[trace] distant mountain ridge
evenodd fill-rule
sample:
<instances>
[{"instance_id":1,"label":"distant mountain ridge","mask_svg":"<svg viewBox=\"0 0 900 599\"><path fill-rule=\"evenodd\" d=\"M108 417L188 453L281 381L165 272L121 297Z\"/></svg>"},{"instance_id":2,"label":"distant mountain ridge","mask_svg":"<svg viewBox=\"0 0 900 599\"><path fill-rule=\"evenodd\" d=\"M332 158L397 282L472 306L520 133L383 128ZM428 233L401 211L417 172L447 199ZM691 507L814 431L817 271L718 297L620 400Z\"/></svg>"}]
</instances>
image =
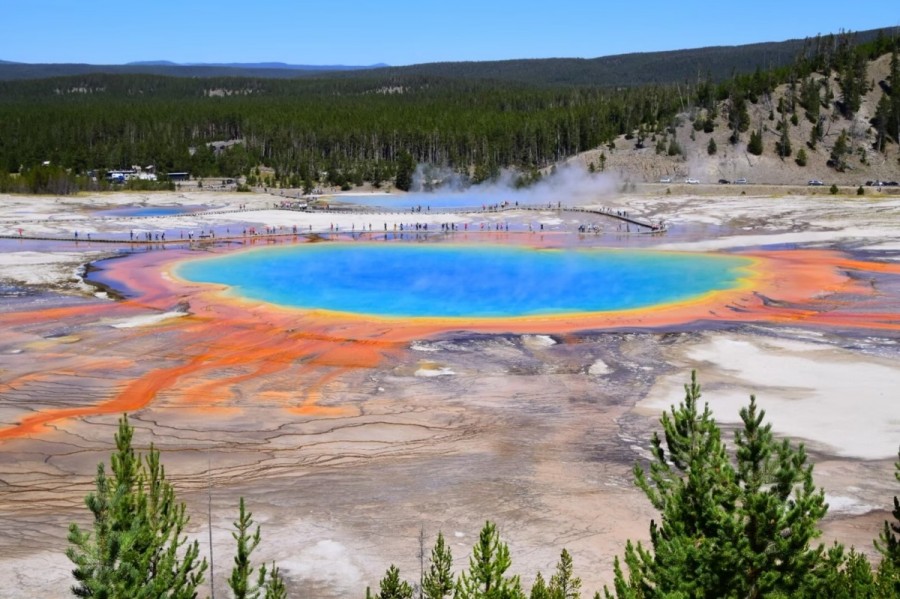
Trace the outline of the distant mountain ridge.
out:
<instances>
[{"instance_id":1,"label":"distant mountain ridge","mask_svg":"<svg viewBox=\"0 0 900 599\"><path fill-rule=\"evenodd\" d=\"M122 66L160 66L183 67L221 67L243 69L283 69L299 71L354 71L390 67L385 63L379 63L371 65L303 65L280 62L266 62L244 63L239 62L225 63L210 63L200 62L178 63L166 60L157 60L155 61L139 61L126 63Z\"/></svg>"},{"instance_id":2,"label":"distant mountain ridge","mask_svg":"<svg viewBox=\"0 0 900 599\"><path fill-rule=\"evenodd\" d=\"M709 77L714 81L722 81L734 75L791 64L806 47L808 39L794 39L777 42L765 42L735 46L718 46L678 50L623 54L596 58L558 58L426 63L406 66L390 66L379 64L364 66L330 65L294 65L280 62L179 64L164 60L136 62L123 65L59 64L31 64L0 61L0 80L39 79L97 73L122 74L147 74L189 78L219 77L278 78L319 77L353 77L363 74L376 78L415 76L457 79L488 79L497 81L544 85L636 86L652 84L672 84ZM856 43L871 41L879 35L897 37L900 28L889 27L852 33Z\"/></svg>"},{"instance_id":3,"label":"distant mountain ridge","mask_svg":"<svg viewBox=\"0 0 900 599\"><path fill-rule=\"evenodd\" d=\"M677 83L709 77L714 81L723 81L735 74L751 73L758 68L762 70L790 65L804 49L808 41L816 38L809 38L731 46L715 46L678 50L623 54L590 59L570 58L523 59L496 61L430 63L370 70L366 73L373 76L414 76L479 79L552 85L632 86ZM852 33L855 43L864 43L875 39L880 35L897 38L900 28L890 27Z\"/></svg>"},{"instance_id":4,"label":"distant mountain ridge","mask_svg":"<svg viewBox=\"0 0 900 599\"><path fill-rule=\"evenodd\" d=\"M333 72L351 72L349 71L299 70L287 68L244 68L220 66L201 66L158 64L100 65L73 63L41 64L14 63L0 61L0 81L42 79L103 73L115 75L136 74L191 78L234 77L271 79L306 77Z\"/></svg>"},{"instance_id":5,"label":"distant mountain ridge","mask_svg":"<svg viewBox=\"0 0 900 599\"><path fill-rule=\"evenodd\" d=\"M178 63L166 60L152 60L150 61L136 61L125 63L124 67L125 66L179 66Z\"/></svg>"},{"instance_id":6,"label":"distant mountain ridge","mask_svg":"<svg viewBox=\"0 0 900 599\"><path fill-rule=\"evenodd\" d=\"M99 65L83 63L23 63L0 60L0 81L8 80L44 79L56 77L74 76L100 73L113 74L138 74L196 78L221 77L236 77L273 79L317 76L329 73L343 73L388 68L384 63L365 66L339 65L295 65L279 62L253 63L229 63L215 64L211 63L181 64L163 60L133 62L120 65Z\"/></svg>"}]
</instances>

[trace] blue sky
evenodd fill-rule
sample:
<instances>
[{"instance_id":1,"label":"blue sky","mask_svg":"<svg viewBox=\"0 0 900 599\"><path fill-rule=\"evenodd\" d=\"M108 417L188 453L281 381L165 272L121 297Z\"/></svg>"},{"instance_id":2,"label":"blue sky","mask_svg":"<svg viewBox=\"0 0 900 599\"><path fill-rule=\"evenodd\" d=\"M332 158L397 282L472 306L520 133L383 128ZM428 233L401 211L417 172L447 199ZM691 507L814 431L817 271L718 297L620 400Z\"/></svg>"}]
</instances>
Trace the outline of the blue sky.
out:
<instances>
[{"instance_id":1,"label":"blue sky","mask_svg":"<svg viewBox=\"0 0 900 599\"><path fill-rule=\"evenodd\" d=\"M381 62L396 65L443 61L555 57L594 57L623 53L784 40L843 30L855 31L887 26L900 28L900 10L896 0L818 1L793 0L742 2L732 0L664 2L660 1L556 0L462 0L446 1L278 0L238 1L156 0L132 3L107 0L0 0L0 14L4 15L3 34L0 38L0 60L27 62L80 62L107 64L164 59L179 62L248 62L277 61L298 64L371 64Z\"/></svg>"}]
</instances>

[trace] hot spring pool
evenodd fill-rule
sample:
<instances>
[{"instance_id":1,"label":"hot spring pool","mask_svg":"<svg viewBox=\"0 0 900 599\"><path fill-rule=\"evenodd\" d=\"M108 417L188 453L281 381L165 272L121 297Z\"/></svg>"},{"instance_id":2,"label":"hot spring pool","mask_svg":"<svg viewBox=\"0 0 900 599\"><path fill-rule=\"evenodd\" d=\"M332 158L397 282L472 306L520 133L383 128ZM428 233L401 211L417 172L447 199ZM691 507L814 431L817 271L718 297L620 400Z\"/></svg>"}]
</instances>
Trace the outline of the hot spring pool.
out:
<instances>
[{"instance_id":1,"label":"hot spring pool","mask_svg":"<svg viewBox=\"0 0 900 599\"><path fill-rule=\"evenodd\" d=\"M496 318L627 310L689 300L714 291L736 288L749 274L750 259L732 256L596 249L563 250L491 245L444 245L351 243L318 243L238 252L210 258L187 261L178 265L174 274L189 281L227 285L232 295L289 307L393 317Z\"/></svg>"},{"instance_id":2,"label":"hot spring pool","mask_svg":"<svg viewBox=\"0 0 900 599\"><path fill-rule=\"evenodd\" d=\"M191 206L153 206L149 207L139 206L127 206L119 208L97 212L95 216L110 217L147 217L170 216L187 214L205 209L203 207Z\"/></svg>"},{"instance_id":3,"label":"hot spring pool","mask_svg":"<svg viewBox=\"0 0 900 599\"><path fill-rule=\"evenodd\" d=\"M483 206L497 203L497 197L485 193L467 192L445 193L435 192L431 193L417 192L400 195L386 194L343 195L332 198L331 202L371 208L379 208L391 211L406 211L419 208L424 212L430 210L463 209L479 209Z\"/></svg>"}]
</instances>

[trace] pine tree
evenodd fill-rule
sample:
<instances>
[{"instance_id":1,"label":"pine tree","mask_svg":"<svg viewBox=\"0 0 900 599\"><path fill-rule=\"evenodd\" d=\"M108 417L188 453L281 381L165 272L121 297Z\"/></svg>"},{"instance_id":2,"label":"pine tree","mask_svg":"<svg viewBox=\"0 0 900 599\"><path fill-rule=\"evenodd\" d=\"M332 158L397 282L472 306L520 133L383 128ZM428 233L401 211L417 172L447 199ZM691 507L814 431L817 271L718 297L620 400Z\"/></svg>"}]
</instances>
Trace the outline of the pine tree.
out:
<instances>
[{"instance_id":1,"label":"pine tree","mask_svg":"<svg viewBox=\"0 0 900 599\"><path fill-rule=\"evenodd\" d=\"M822 139L822 118L812 127L810 131L810 136L807 145L810 149L815 150L817 146L818 141Z\"/></svg>"},{"instance_id":2,"label":"pine tree","mask_svg":"<svg viewBox=\"0 0 900 599\"><path fill-rule=\"evenodd\" d=\"M749 129L750 123L750 119L746 104L746 100L741 89L735 86L730 90L728 111L727 113L729 126L731 133L729 139L732 144L737 144L740 140L740 133L745 132Z\"/></svg>"},{"instance_id":3,"label":"pine tree","mask_svg":"<svg viewBox=\"0 0 900 599\"><path fill-rule=\"evenodd\" d=\"M574 576L572 559L568 551L564 548L561 553L560 559L557 565L555 574L551 577L548 589L550 594L551 599L580 599L581 587L581 579Z\"/></svg>"},{"instance_id":4,"label":"pine tree","mask_svg":"<svg viewBox=\"0 0 900 599\"><path fill-rule=\"evenodd\" d=\"M900 596L900 499L894 495L892 513L893 521L885 521L879 537L874 543L882 558L878 568L878 583L887 596L888 591L896 596ZM895 479L900 482L900 460L895 465ZM897 457L900 458L900 450Z\"/></svg>"},{"instance_id":5,"label":"pine tree","mask_svg":"<svg viewBox=\"0 0 900 599\"><path fill-rule=\"evenodd\" d=\"M707 147L707 151L709 156L715 155L717 152L717 145L714 138L710 137Z\"/></svg>"},{"instance_id":6,"label":"pine tree","mask_svg":"<svg viewBox=\"0 0 900 599\"><path fill-rule=\"evenodd\" d=\"M505 574L511 564L508 546L500 541L499 534L494 523L487 521L482 529L469 561L469 570L460 575L454 593L454 599L525 599L518 576L506 577Z\"/></svg>"},{"instance_id":7,"label":"pine tree","mask_svg":"<svg viewBox=\"0 0 900 599\"><path fill-rule=\"evenodd\" d=\"M867 80L867 59L861 52L854 52L842 64L838 74L842 94L839 106L842 113L845 117L850 118L860 109L862 97L866 90Z\"/></svg>"},{"instance_id":8,"label":"pine tree","mask_svg":"<svg viewBox=\"0 0 900 599\"><path fill-rule=\"evenodd\" d=\"M228 583L233 593L235 599L258 599L265 586L266 574L266 569L264 565L259 569L258 578L254 585L251 581L254 569L250 561L250 556L259 544L261 539L260 527L258 525L254 533L248 534L253 526L252 513L246 511L244 499L241 496L239 506L239 519L233 523L236 530L232 535L237 545L233 568Z\"/></svg>"},{"instance_id":9,"label":"pine tree","mask_svg":"<svg viewBox=\"0 0 900 599\"><path fill-rule=\"evenodd\" d=\"M696 568L695 564L710 564L717 549L715 540L719 532L721 506L733 504L735 493L732 471L728 467L728 459L718 428L707 405L700 411L700 387L693 372L691 383L685 386L685 401L662 416L661 422L665 435L665 444L655 432L651 440L653 459L648 476L637 464L634 471L636 483L645 493L653 506L661 512L661 527L651 522L650 534L653 554L643 549L640 543L629 551L626 545L626 564L639 587L655 587L661 591L694 594L706 589L710 596L724 596L727 591L726 584L711 568ZM616 586L625 586L617 577ZM707 541L698 543L699 538Z\"/></svg>"},{"instance_id":10,"label":"pine tree","mask_svg":"<svg viewBox=\"0 0 900 599\"><path fill-rule=\"evenodd\" d=\"M895 44L891 55L890 68L890 109L887 121L887 132L894 142L900 144L900 56L898 56L898 47L900 44Z\"/></svg>"},{"instance_id":11,"label":"pine tree","mask_svg":"<svg viewBox=\"0 0 900 599\"><path fill-rule=\"evenodd\" d=\"M750 139L747 146L747 151L752 154L758 156L762 154L763 150L762 134L761 130L757 129L756 131L751 132Z\"/></svg>"},{"instance_id":12,"label":"pine tree","mask_svg":"<svg viewBox=\"0 0 900 599\"><path fill-rule=\"evenodd\" d=\"M86 497L86 503L93 516L93 532L82 531L75 523L70 525L68 538L71 545L66 553L75 566L73 573L77 583L71 590L76 597L182 598L195 598L207 566L206 560L199 560L199 543L187 544L183 533L188 521L183 503L177 502L174 489L167 480L156 449L152 445L145 459L132 448L133 430L125 414L120 420L115 438L116 450L110 460L112 475L107 475L103 463L99 464L96 479L96 491Z\"/></svg>"},{"instance_id":13,"label":"pine tree","mask_svg":"<svg viewBox=\"0 0 900 599\"><path fill-rule=\"evenodd\" d=\"M783 160L791 155L792 150L789 132L789 128L786 121L782 120L781 134L780 138L776 145L776 149L778 154L781 158Z\"/></svg>"},{"instance_id":14,"label":"pine tree","mask_svg":"<svg viewBox=\"0 0 900 599\"><path fill-rule=\"evenodd\" d=\"M650 567L653 560L652 554L642 547L640 543L636 546L631 540L627 540L625 550L624 559L628 574L627 579L618 555L614 559L614 593L604 586L604 599L641 599L654 597L654 585L652 579L652 571Z\"/></svg>"},{"instance_id":15,"label":"pine tree","mask_svg":"<svg viewBox=\"0 0 900 599\"><path fill-rule=\"evenodd\" d=\"M890 120L891 104L889 94L883 94L877 105L875 116L872 121L876 132L876 140L874 144L874 150L884 153L886 144L889 124Z\"/></svg>"},{"instance_id":16,"label":"pine tree","mask_svg":"<svg viewBox=\"0 0 900 599\"><path fill-rule=\"evenodd\" d=\"M735 432L735 438L739 500L732 522L737 536L723 538L723 545L728 553L735 551L737 559L732 589L747 597L763 597L778 592L794 596L799 593L810 576L815 574L821 555L821 549L810 549L810 542L820 535L818 524L827 511L823 492L814 488L811 464L807 466L804 446L792 448L786 439L777 444L772 434L770 424L764 424L765 410L757 410L756 399L751 395L750 405L739 412L744 428ZM729 540L735 541L730 547Z\"/></svg>"},{"instance_id":17,"label":"pine tree","mask_svg":"<svg viewBox=\"0 0 900 599\"><path fill-rule=\"evenodd\" d=\"M820 103L819 84L812 76L803 80L801 87L801 104L805 109L805 114L810 123L817 123L821 107Z\"/></svg>"},{"instance_id":18,"label":"pine tree","mask_svg":"<svg viewBox=\"0 0 900 599\"><path fill-rule=\"evenodd\" d=\"M395 186L400 190L405 191L409 191L412 185L414 172L416 167L415 160L409 152L404 151L400 155L397 166L397 170L395 178Z\"/></svg>"},{"instance_id":19,"label":"pine tree","mask_svg":"<svg viewBox=\"0 0 900 599\"><path fill-rule=\"evenodd\" d=\"M552 596L540 571L537 574L528 599L552 599Z\"/></svg>"},{"instance_id":20,"label":"pine tree","mask_svg":"<svg viewBox=\"0 0 900 599\"><path fill-rule=\"evenodd\" d=\"M842 130L832 149L830 156L830 163L837 171L842 171L846 168L845 157L850 151L848 144L848 138L846 130Z\"/></svg>"},{"instance_id":21,"label":"pine tree","mask_svg":"<svg viewBox=\"0 0 900 599\"><path fill-rule=\"evenodd\" d=\"M412 587L405 581L400 580L398 568L392 564L387 571L379 586L380 590L375 599L412 599L413 593Z\"/></svg>"},{"instance_id":22,"label":"pine tree","mask_svg":"<svg viewBox=\"0 0 900 599\"><path fill-rule=\"evenodd\" d=\"M264 599L287 599L287 590L279 568L273 562L270 567L268 575L266 579L264 590Z\"/></svg>"},{"instance_id":23,"label":"pine tree","mask_svg":"<svg viewBox=\"0 0 900 599\"><path fill-rule=\"evenodd\" d=\"M835 571L845 571L850 564L836 559L833 569L823 566L822 547L810 548L810 542L820 534L818 524L827 509L822 491L815 489L803 446L794 449L787 441L776 442L754 399L741 412L743 427L735 436L736 464L732 464L708 407L699 410L700 389L694 372L683 402L661 418L666 444L654 433L649 477L639 466L635 467L636 482L662 516L659 525L651 521L650 532L652 551L628 542L625 553L625 569L617 558L614 567L614 596L607 588L606 597L630 598L683 596L698 597L721 597L816 596L815 591Z\"/></svg>"},{"instance_id":24,"label":"pine tree","mask_svg":"<svg viewBox=\"0 0 900 599\"><path fill-rule=\"evenodd\" d=\"M683 152L675 137L673 136L668 146L667 151L668 156L675 156Z\"/></svg>"},{"instance_id":25,"label":"pine tree","mask_svg":"<svg viewBox=\"0 0 900 599\"><path fill-rule=\"evenodd\" d=\"M443 599L453 593L452 556L450 548L446 545L443 535L439 532L431 554L429 569L423 580L423 591L425 599Z\"/></svg>"},{"instance_id":26,"label":"pine tree","mask_svg":"<svg viewBox=\"0 0 900 599\"><path fill-rule=\"evenodd\" d=\"M667 147L665 139L663 137L659 137L656 144L655 148L655 152L658 156L666 153L666 149Z\"/></svg>"},{"instance_id":27,"label":"pine tree","mask_svg":"<svg viewBox=\"0 0 900 599\"><path fill-rule=\"evenodd\" d=\"M70 560L76 565L73 574L78 584L71 589L74 595L78 597L110 596L113 592L121 542L120 537L121 531L114 531L110 503L111 499L110 480L105 474L104 465L100 463L95 481L97 491L87 496L85 500L88 508L94 514L93 539L90 533L84 532L74 523L69 526L68 542L72 545L66 553Z\"/></svg>"},{"instance_id":28,"label":"pine tree","mask_svg":"<svg viewBox=\"0 0 900 599\"><path fill-rule=\"evenodd\" d=\"M891 595L878 592L871 566L866 557L852 549L847 553L840 544L835 543L828 551L823 554L818 565L818 576L810 581L802 596L807 597L821 597L847 599L880 599Z\"/></svg>"}]
</instances>

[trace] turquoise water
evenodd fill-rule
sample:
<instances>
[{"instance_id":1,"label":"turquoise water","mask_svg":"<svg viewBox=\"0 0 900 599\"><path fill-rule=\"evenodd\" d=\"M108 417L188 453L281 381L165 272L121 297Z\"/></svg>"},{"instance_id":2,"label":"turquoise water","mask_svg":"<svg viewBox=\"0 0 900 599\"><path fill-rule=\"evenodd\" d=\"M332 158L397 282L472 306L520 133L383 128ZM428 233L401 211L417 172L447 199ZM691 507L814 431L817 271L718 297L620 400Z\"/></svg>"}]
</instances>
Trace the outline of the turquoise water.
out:
<instances>
[{"instance_id":1,"label":"turquoise water","mask_svg":"<svg viewBox=\"0 0 900 599\"><path fill-rule=\"evenodd\" d=\"M97 216L114 217L142 217L167 216L185 214L197 211L199 207L173 206L150 207L132 206L103 211L96 213Z\"/></svg>"},{"instance_id":2,"label":"turquoise water","mask_svg":"<svg viewBox=\"0 0 900 599\"><path fill-rule=\"evenodd\" d=\"M394 317L505 317L633 309L689 299L711 291L734 288L747 273L748 258L656 252L603 250L552 250L490 245L452 245L341 243L318 243L239 252L213 258L185 262L178 266L175 274L190 281L229 285L233 295L290 307L320 309Z\"/></svg>"},{"instance_id":3,"label":"turquoise water","mask_svg":"<svg viewBox=\"0 0 900 599\"><path fill-rule=\"evenodd\" d=\"M393 211L419 208L423 211L443 209L460 209L465 208L476 209L504 201L495 195L485 193L467 192L444 193L438 192L431 193L410 193L401 195L383 194L359 195L344 195L333 198L333 202L350 204L372 208L382 208ZM512 197L509 193L510 197L504 198L512 203Z\"/></svg>"}]
</instances>

